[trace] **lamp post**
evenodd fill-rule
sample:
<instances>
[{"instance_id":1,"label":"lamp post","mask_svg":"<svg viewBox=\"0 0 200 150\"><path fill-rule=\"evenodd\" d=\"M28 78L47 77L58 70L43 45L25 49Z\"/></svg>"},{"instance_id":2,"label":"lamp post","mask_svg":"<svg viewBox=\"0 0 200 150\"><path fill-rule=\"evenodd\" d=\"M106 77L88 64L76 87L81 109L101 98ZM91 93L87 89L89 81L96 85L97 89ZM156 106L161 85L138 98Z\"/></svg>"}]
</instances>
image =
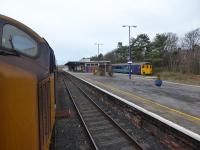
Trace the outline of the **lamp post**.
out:
<instances>
[{"instance_id":1,"label":"lamp post","mask_svg":"<svg viewBox=\"0 0 200 150\"><path fill-rule=\"evenodd\" d=\"M128 27L129 29L129 56L128 60L129 70L129 79L131 79L131 63L132 65L131 56L131 50L130 43L131 45L130 32L130 28L132 27L136 28L137 26L124 25L121 27Z\"/></svg>"},{"instance_id":2,"label":"lamp post","mask_svg":"<svg viewBox=\"0 0 200 150\"><path fill-rule=\"evenodd\" d=\"M99 49L100 45L104 45L103 44L97 43L94 44L97 45L98 49L98 56L97 54L98 62L98 67L99 65Z\"/></svg>"}]
</instances>

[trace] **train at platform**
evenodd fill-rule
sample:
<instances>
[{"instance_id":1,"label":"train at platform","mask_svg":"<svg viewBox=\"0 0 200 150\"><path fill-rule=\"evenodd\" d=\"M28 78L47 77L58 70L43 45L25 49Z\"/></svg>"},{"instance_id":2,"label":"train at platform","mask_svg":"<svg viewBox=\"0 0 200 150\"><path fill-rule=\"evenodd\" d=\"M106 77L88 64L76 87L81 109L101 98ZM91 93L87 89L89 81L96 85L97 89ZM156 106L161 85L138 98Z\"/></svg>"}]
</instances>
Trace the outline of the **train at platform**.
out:
<instances>
[{"instance_id":1,"label":"train at platform","mask_svg":"<svg viewBox=\"0 0 200 150\"><path fill-rule=\"evenodd\" d=\"M52 136L54 131L55 111L55 72L56 68L54 52L45 39L41 37L31 29L25 25L13 19L3 15L0 15L0 85L0 98L1 102L0 107L0 116L1 120L0 127L0 150L49 150Z\"/></svg>"},{"instance_id":2,"label":"train at platform","mask_svg":"<svg viewBox=\"0 0 200 150\"><path fill-rule=\"evenodd\" d=\"M133 63L130 65L131 67L131 74L142 75L152 75L153 72L153 68L151 63L147 62L140 62L138 63ZM129 73L129 64L123 63L121 64L112 64L112 69L114 73L122 73L127 74Z\"/></svg>"}]
</instances>

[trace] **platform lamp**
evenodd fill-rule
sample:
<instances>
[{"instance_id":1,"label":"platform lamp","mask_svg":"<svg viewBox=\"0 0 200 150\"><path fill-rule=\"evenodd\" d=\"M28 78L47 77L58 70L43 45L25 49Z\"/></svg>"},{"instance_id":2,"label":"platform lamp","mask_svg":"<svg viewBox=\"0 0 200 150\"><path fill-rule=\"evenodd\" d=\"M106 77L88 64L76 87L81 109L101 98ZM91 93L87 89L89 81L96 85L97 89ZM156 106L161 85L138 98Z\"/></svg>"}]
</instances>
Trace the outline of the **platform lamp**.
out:
<instances>
[{"instance_id":1,"label":"platform lamp","mask_svg":"<svg viewBox=\"0 0 200 150\"><path fill-rule=\"evenodd\" d=\"M129 29L129 55L128 59L129 71L129 79L131 79L131 66L132 62L131 57L131 49L130 45L131 41L130 36L130 28L132 27L136 28L138 26L131 25L133 26L128 25L124 25L121 27L128 27Z\"/></svg>"}]
</instances>

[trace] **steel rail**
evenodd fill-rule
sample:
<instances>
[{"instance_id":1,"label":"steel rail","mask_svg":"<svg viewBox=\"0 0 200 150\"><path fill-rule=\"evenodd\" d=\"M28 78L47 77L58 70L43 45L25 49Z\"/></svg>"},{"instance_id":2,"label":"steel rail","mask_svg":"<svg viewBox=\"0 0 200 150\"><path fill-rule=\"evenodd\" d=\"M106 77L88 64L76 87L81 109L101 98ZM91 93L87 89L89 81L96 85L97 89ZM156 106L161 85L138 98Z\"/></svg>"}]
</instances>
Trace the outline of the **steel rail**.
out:
<instances>
[{"instance_id":1,"label":"steel rail","mask_svg":"<svg viewBox=\"0 0 200 150\"><path fill-rule=\"evenodd\" d=\"M121 127L120 126L117 122L113 119L102 109L97 105L99 104L96 104L94 100L86 93L85 92L85 91L75 84L73 80L72 82L72 79L70 79L71 81L74 85L75 86L80 90L80 92L84 94L97 108L111 121L119 130L120 131L124 133L132 142L136 149L137 148L138 150L142 150L143 149L135 139L133 139L133 137ZM67 75L68 74L65 74L65 78Z\"/></svg>"},{"instance_id":2,"label":"steel rail","mask_svg":"<svg viewBox=\"0 0 200 150\"><path fill-rule=\"evenodd\" d=\"M72 102L78 114L78 116L79 116L82 123L87 132L87 133L89 136L93 146L94 146L95 150L98 150L98 148L94 140L94 139L91 134L82 116L76 104L70 91L64 79L63 78L63 82L65 86L65 90L67 91Z\"/></svg>"}]
</instances>

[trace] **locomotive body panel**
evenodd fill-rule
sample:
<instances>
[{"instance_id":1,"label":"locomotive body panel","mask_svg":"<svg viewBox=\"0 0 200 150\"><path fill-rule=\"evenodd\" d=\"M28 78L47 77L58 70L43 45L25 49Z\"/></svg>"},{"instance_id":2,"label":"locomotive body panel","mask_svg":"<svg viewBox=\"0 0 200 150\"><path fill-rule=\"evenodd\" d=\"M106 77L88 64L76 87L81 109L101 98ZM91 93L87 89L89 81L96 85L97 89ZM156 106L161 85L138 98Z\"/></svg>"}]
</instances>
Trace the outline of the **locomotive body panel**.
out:
<instances>
[{"instance_id":1,"label":"locomotive body panel","mask_svg":"<svg viewBox=\"0 0 200 150\"><path fill-rule=\"evenodd\" d=\"M0 109L0 115L2 119L0 126L0 134L1 132L0 141L0 149L5 150L9 150L13 149L18 150L26 150L24 149L34 150L39 148L38 134L38 116L37 85L37 76L31 72L20 68L16 66L0 62L0 84L1 82L0 91L0 98L1 102Z\"/></svg>"}]
</instances>

